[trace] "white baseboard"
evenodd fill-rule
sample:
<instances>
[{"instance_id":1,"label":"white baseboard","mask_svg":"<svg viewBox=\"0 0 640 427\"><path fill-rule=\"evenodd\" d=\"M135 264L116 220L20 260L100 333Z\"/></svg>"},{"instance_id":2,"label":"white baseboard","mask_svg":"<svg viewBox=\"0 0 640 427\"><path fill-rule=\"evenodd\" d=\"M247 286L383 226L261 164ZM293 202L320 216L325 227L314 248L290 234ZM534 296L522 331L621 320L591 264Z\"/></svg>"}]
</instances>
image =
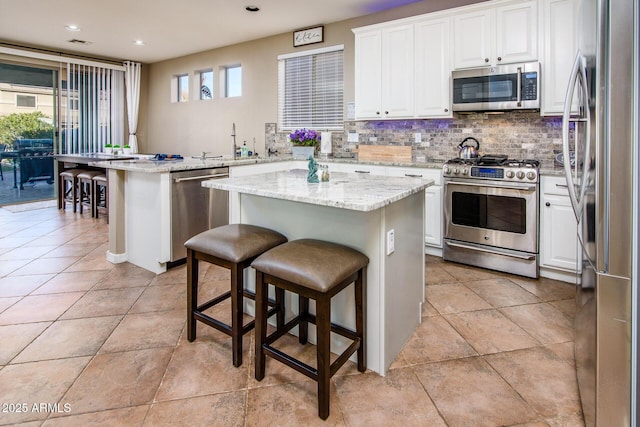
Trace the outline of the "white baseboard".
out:
<instances>
[{"instance_id":1,"label":"white baseboard","mask_svg":"<svg viewBox=\"0 0 640 427\"><path fill-rule=\"evenodd\" d=\"M439 257L442 257L442 248L439 248L425 245L425 254Z\"/></svg>"},{"instance_id":2,"label":"white baseboard","mask_svg":"<svg viewBox=\"0 0 640 427\"><path fill-rule=\"evenodd\" d=\"M128 257L126 253L114 254L109 251L106 252L106 257L107 261L108 261L115 264L122 263L128 261Z\"/></svg>"},{"instance_id":3,"label":"white baseboard","mask_svg":"<svg viewBox=\"0 0 640 427\"><path fill-rule=\"evenodd\" d=\"M543 277L552 279L562 281L573 284L576 284L579 279L576 277L576 273L571 271L560 270L551 268L543 267L539 267L539 273L540 277Z\"/></svg>"}]
</instances>

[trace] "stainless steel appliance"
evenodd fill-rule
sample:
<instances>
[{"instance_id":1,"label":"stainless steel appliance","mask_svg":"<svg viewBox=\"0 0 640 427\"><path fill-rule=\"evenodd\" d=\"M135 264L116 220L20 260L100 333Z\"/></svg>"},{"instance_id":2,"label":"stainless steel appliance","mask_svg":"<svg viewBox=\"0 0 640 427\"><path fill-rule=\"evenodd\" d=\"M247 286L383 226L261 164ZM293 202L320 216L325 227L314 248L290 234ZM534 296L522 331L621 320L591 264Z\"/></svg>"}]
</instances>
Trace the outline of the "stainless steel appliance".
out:
<instances>
[{"instance_id":1,"label":"stainless steel appliance","mask_svg":"<svg viewBox=\"0 0 640 427\"><path fill-rule=\"evenodd\" d=\"M540 65L537 61L528 63L512 64L452 71L453 91L453 111L477 111L535 109L540 109Z\"/></svg>"},{"instance_id":2,"label":"stainless steel appliance","mask_svg":"<svg viewBox=\"0 0 640 427\"><path fill-rule=\"evenodd\" d=\"M530 277L538 277L538 232L539 176L538 172L539 162L534 160L510 160L505 156L484 156L473 159L452 159L443 166L444 186L444 219L445 225L443 259L498 270Z\"/></svg>"},{"instance_id":3,"label":"stainless steel appliance","mask_svg":"<svg viewBox=\"0 0 640 427\"><path fill-rule=\"evenodd\" d=\"M170 174L172 183L171 200L171 251L170 262L176 262L186 257L186 251L184 244L189 238L201 232L217 226L228 224L228 191L205 188L201 186L203 180L218 179L228 177L229 173L228 167L223 167L176 172Z\"/></svg>"},{"instance_id":4,"label":"stainless steel appliance","mask_svg":"<svg viewBox=\"0 0 640 427\"><path fill-rule=\"evenodd\" d=\"M637 365L638 285L637 281L638 185L638 27L638 0L583 0L579 19L578 47L566 97L563 119L563 143L564 165L571 202L578 221L578 240L582 258L578 276L575 348L577 376L586 426L637 426ZM569 161L571 151L575 151L575 168Z\"/></svg>"}]
</instances>

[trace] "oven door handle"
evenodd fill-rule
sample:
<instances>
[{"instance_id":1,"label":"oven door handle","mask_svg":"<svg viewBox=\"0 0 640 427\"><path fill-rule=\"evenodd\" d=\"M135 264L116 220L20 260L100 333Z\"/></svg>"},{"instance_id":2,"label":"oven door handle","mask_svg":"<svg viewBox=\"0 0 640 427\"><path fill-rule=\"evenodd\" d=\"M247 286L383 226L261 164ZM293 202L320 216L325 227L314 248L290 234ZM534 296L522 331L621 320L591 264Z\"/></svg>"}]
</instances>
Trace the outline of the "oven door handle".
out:
<instances>
[{"instance_id":1,"label":"oven door handle","mask_svg":"<svg viewBox=\"0 0 640 427\"><path fill-rule=\"evenodd\" d=\"M522 255L502 252L497 250L494 250L472 246L456 243L446 242L447 245L454 247L488 253L510 257L529 261L535 259L535 255Z\"/></svg>"},{"instance_id":2,"label":"oven door handle","mask_svg":"<svg viewBox=\"0 0 640 427\"><path fill-rule=\"evenodd\" d=\"M517 190L529 192L532 192L536 190L536 185L529 185L521 187L504 185L500 184L501 185L489 185L480 183L470 182L461 182L449 181L445 184L450 185L472 186L476 187L493 188L504 189Z\"/></svg>"}]
</instances>

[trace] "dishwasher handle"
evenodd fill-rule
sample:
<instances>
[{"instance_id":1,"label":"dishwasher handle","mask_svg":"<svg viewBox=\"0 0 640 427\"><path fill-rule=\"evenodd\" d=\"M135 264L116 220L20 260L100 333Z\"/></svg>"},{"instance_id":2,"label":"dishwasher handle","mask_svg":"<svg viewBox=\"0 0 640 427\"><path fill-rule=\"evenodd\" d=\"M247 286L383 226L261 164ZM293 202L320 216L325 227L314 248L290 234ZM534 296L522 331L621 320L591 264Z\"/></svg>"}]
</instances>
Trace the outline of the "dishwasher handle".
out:
<instances>
[{"instance_id":1,"label":"dishwasher handle","mask_svg":"<svg viewBox=\"0 0 640 427\"><path fill-rule=\"evenodd\" d=\"M174 182L178 183L181 182L187 181L200 180L218 178L224 178L229 177L229 173L219 173L221 174L217 174L205 175L189 177L179 178L174 179Z\"/></svg>"}]
</instances>

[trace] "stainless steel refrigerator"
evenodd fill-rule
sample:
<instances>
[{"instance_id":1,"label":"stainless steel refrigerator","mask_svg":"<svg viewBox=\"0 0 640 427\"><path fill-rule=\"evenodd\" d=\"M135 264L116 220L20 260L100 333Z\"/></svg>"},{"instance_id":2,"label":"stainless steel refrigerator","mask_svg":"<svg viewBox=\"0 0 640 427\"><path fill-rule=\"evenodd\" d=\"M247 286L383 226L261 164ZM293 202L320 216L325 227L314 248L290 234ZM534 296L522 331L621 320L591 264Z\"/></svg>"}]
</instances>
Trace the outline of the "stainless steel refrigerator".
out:
<instances>
[{"instance_id":1,"label":"stainless steel refrigerator","mask_svg":"<svg viewBox=\"0 0 640 427\"><path fill-rule=\"evenodd\" d=\"M638 105L638 0L584 0L580 3L578 46L566 98L563 122L563 150L568 189L578 224L579 250L582 254L578 266L575 352L577 376L586 426L636 426L637 295L637 209ZM574 154L575 167L568 162Z\"/></svg>"}]
</instances>

